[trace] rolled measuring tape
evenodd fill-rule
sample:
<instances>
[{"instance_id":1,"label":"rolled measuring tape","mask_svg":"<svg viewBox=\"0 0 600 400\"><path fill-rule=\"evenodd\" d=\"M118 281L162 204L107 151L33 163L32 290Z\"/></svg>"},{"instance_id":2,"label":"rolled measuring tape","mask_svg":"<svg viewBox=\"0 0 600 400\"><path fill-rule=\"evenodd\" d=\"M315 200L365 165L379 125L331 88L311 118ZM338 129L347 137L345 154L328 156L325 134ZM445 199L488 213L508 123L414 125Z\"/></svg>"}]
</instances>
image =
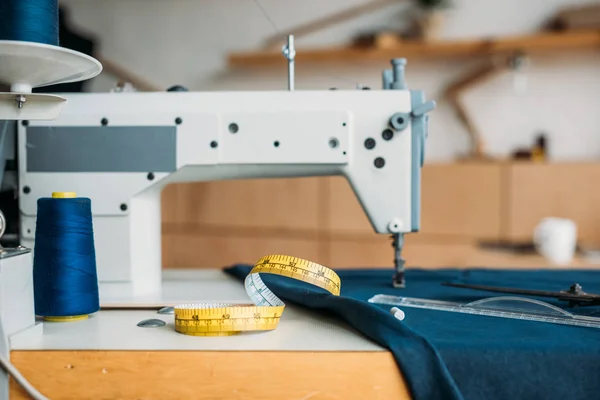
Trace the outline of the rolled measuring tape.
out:
<instances>
[{"instance_id":1,"label":"rolled measuring tape","mask_svg":"<svg viewBox=\"0 0 600 400\"><path fill-rule=\"evenodd\" d=\"M174 307L175 329L179 333L198 336L225 336L237 334L246 331L263 331L272 330L277 327L285 307L284 303L265 285L260 276L261 273L284 276L314 285L323 289L336 296L340 294L341 285L340 278L333 270L313 262L291 256L281 255L268 255L261 258L249 273L244 282L246 291L253 304L200 303L194 304L184 304Z\"/></svg>"}]
</instances>

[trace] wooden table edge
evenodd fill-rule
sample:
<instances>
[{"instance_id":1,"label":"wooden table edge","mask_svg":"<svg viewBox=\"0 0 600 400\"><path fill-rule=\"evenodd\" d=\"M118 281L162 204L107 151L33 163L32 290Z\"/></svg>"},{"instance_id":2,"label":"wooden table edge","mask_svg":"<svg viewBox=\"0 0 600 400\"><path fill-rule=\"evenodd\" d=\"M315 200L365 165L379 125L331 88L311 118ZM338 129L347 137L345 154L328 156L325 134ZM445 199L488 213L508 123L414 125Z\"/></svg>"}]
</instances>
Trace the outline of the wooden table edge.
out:
<instances>
[{"instance_id":1,"label":"wooden table edge","mask_svg":"<svg viewBox=\"0 0 600 400\"><path fill-rule=\"evenodd\" d=\"M16 350L11 352L11 361L36 388L50 399L230 399L296 399L300 400L367 399L390 399L409 400L411 396L400 371L391 353L386 351L361 352L317 351L115 351L76 350ZM10 381L10 400L29 398L16 382Z\"/></svg>"}]
</instances>

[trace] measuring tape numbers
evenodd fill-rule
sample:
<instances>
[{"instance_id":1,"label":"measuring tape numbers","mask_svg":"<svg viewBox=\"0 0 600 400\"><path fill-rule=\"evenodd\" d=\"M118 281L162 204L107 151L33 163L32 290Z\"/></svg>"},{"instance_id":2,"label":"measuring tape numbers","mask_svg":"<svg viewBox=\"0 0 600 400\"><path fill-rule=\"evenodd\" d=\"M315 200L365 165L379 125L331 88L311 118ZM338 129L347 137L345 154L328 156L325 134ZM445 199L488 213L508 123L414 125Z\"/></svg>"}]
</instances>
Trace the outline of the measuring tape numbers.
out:
<instances>
[{"instance_id":1,"label":"measuring tape numbers","mask_svg":"<svg viewBox=\"0 0 600 400\"><path fill-rule=\"evenodd\" d=\"M183 334L199 336L223 336L232 335L245 331L261 331L274 330L277 326L286 305L265 285L260 276L261 273L284 276L314 285L323 289L336 296L340 294L341 281L337 274L332 270L316 263L295 257L284 255L268 255L261 258L247 276L244 283L246 291L253 304L200 303L192 304L184 304L174 307L175 323L175 330Z\"/></svg>"}]
</instances>

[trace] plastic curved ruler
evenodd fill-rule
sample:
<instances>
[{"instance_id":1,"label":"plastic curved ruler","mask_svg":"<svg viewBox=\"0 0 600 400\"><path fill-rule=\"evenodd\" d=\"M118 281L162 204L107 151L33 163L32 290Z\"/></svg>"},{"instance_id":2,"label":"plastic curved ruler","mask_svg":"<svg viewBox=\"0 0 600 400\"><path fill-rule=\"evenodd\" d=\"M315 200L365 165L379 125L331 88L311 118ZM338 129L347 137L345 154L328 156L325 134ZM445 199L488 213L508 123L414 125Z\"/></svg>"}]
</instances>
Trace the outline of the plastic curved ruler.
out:
<instances>
[{"instance_id":1,"label":"plastic curved ruler","mask_svg":"<svg viewBox=\"0 0 600 400\"><path fill-rule=\"evenodd\" d=\"M199 336L223 336L232 335L245 331L261 331L272 330L277 327L285 306L284 302L276 296L264 283L259 274L263 273L283 276L305 282L321 288L336 296L340 294L341 282L337 274L331 269L310 261L286 255L266 255L259 260L245 279L245 289L253 304L200 303L196 304L185 304L174 307L175 323L175 330L183 334Z\"/></svg>"}]
</instances>

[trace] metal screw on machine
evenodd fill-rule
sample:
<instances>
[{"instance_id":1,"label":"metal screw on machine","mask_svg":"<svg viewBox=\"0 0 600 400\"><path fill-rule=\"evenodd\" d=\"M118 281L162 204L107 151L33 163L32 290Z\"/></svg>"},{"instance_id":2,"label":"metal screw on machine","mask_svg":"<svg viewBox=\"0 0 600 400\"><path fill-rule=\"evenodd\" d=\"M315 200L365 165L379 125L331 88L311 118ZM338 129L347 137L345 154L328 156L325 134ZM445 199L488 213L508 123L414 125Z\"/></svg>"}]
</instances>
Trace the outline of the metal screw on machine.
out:
<instances>
[{"instance_id":1,"label":"metal screw on machine","mask_svg":"<svg viewBox=\"0 0 600 400\"><path fill-rule=\"evenodd\" d=\"M181 85L173 85L167 89L167 92L188 92L189 90L185 87Z\"/></svg>"},{"instance_id":2,"label":"metal screw on machine","mask_svg":"<svg viewBox=\"0 0 600 400\"><path fill-rule=\"evenodd\" d=\"M294 45L294 35L288 35L287 41L287 45L283 46L282 52L288 61L288 89L293 92L294 89L295 81L295 57L296 53Z\"/></svg>"},{"instance_id":3,"label":"metal screw on machine","mask_svg":"<svg viewBox=\"0 0 600 400\"><path fill-rule=\"evenodd\" d=\"M584 295L586 294L583 290L581 285L577 283L575 283L571 285L568 291L566 291L567 293L572 294L579 295L583 294ZM1 234L0 236L1 238Z\"/></svg>"},{"instance_id":4,"label":"metal screw on machine","mask_svg":"<svg viewBox=\"0 0 600 400\"><path fill-rule=\"evenodd\" d=\"M159 319L145 319L147 320L140 321L137 325L138 327L149 328L161 327L166 325L167 324L163 321Z\"/></svg>"},{"instance_id":5,"label":"metal screw on machine","mask_svg":"<svg viewBox=\"0 0 600 400\"><path fill-rule=\"evenodd\" d=\"M162 308L157 311L158 314L169 315L175 314L174 313L174 307L168 306Z\"/></svg>"},{"instance_id":6,"label":"metal screw on machine","mask_svg":"<svg viewBox=\"0 0 600 400\"><path fill-rule=\"evenodd\" d=\"M21 109L26 101L27 101L26 97L23 95L17 95L15 98L15 100L19 109Z\"/></svg>"}]
</instances>

